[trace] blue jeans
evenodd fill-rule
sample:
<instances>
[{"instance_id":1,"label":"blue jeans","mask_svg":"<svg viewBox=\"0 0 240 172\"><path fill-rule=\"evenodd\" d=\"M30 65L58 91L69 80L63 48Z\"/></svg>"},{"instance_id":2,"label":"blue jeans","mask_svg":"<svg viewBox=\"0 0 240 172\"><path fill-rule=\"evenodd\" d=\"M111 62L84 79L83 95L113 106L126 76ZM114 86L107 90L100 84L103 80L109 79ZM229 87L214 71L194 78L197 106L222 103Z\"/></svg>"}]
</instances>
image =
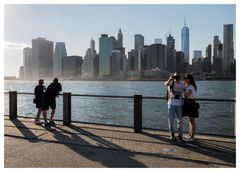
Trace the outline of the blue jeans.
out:
<instances>
[{"instance_id":1,"label":"blue jeans","mask_svg":"<svg viewBox=\"0 0 240 172\"><path fill-rule=\"evenodd\" d=\"M168 105L168 119L169 129L171 133L174 133L175 132L174 128L174 124L175 114L177 119L177 120L178 136L182 136L183 134L183 123L182 110L182 106L170 105Z\"/></svg>"}]
</instances>

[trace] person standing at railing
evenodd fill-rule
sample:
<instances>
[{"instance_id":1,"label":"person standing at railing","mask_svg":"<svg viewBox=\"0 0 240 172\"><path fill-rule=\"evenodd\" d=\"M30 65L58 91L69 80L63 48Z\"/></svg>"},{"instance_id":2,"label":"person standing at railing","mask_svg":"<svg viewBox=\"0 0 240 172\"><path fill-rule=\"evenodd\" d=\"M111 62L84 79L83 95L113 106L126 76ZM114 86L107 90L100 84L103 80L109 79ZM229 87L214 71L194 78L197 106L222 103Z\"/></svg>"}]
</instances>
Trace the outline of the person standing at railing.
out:
<instances>
[{"instance_id":1,"label":"person standing at railing","mask_svg":"<svg viewBox=\"0 0 240 172\"><path fill-rule=\"evenodd\" d=\"M196 123L195 118L198 118L199 116L198 110L199 106L195 101L197 92L197 87L194 78L191 74L185 74L184 79L185 87L186 89L184 94L185 96L184 104L183 109L184 116L187 116L188 118L189 130L189 134L186 138L186 140L187 142L192 141L194 141L195 138L194 138L196 130Z\"/></svg>"},{"instance_id":2,"label":"person standing at railing","mask_svg":"<svg viewBox=\"0 0 240 172\"><path fill-rule=\"evenodd\" d=\"M38 108L38 110L37 114L35 118L35 123L38 124L40 123L39 119L40 117L40 115L42 111L42 99L43 95L46 90L46 87L42 84L44 84L44 80L43 79L39 79L38 84L35 88L34 90L35 98L36 108Z\"/></svg>"},{"instance_id":3,"label":"person standing at railing","mask_svg":"<svg viewBox=\"0 0 240 172\"><path fill-rule=\"evenodd\" d=\"M47 114L47 109L48 111L50 105L51 110L51 114L50 119L48 124L46 120L45 123L46 124L55 125L55 122L53 120L55 114L56 108L56 96L57 98L62 90L62 87L60 83L58 82L58 78L54 78L52 83L48 86L45 93L43 97L43 114L46 118Z\"/></svg>"},{"instance_id":4,"label":"person standing at railing","mask_svg":"<svg viewBox=\"0 0 240 172\"><path fill-rule=\"evenodd\" d=\"M168 79L165 83L165 86L167 86L168 92L168 121L170 133L170 140L174 140L176 139L175 136L174 124L175 116L176 114L177 120L178 134L178 138L177 138L179 142L182 142L183 128L182 106L182 95L184 91L185 87L183 83L181 82L180 81L180 75L176 73Z\"/></svg>"}]
</instances>

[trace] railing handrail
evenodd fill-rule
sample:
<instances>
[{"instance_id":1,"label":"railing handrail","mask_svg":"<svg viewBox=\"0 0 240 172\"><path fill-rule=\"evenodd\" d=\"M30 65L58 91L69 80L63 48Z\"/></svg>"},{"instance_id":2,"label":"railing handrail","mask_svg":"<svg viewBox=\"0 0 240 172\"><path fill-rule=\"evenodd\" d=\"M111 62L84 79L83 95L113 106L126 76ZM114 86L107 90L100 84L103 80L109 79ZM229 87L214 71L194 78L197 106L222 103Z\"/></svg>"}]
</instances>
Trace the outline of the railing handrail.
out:
<instances>
[{"instance_id":1,"label":"railing handrail","mask_svg":"<svg viewBox=\"0 0 240 172\"><path fill-rule=\"evenodd\" d=\"M71 94L71 96L88 97L94 97L111 98L134 98L134 96L123 96L107 95L99 95L83 94ZM212 98L198 98L195 100L200 101L205 101L222 102L236 102L236 101L235 97L234 99L228 99ZM146 96L141 97L144 99L156 99L165 100L165 97L160 97ZM18 92L17 93L17 94L28 95L34 95L34 93ZM9 94L9 92L4 92L4 94ZM62 95L64 94L60 94L58 95Z\"/></svg>"}]
</instances>

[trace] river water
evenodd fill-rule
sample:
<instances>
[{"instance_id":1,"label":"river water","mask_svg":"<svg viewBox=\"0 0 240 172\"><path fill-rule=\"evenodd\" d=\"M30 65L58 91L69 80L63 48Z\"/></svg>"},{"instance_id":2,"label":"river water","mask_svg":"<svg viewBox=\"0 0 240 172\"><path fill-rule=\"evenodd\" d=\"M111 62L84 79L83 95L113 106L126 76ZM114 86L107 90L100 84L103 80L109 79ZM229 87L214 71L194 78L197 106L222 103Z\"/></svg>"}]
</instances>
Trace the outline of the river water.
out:
<instances>
[{"instance_id":1,"label":"river water","mask_svg":"<svg viewBox=\"0 0 240 172\"><path fill-rule=\"evenodd\" d=\"M75 97L72 97L72 120L85 122L89 122L105 124L110 124L128 126L133 126L133 99L113 98ZM163 97L166 93L166 89L164 86L162 81L62 81L63 92L70 92L73 94L108 95L121 96L132 96L135 94L139 94L145 96ZM235 117L234 103L224 102L215 102L199 101L200 107L200 116L197 120L197 132L202 133L226 135L234 135ZM167 104L165 100L155 100L143 99L143 127L168 130L167 117ZM197 81L198 90L197 93L197 98L215 98L234 99L236 95L236 81ZM32 104L33 95L18 95L18 115L25 116L34 116L37 111L34 104ZM14 91L32 93L37 82L31 81L5 81L4 86L5 92ZM57 97L57 107L56 118L62 119L62 96ZM5 112L4 110L5 115L9 114L8 96L6 93L4 98ZM187 120L184 118L184 131L187 131ZM46 87L51 81L45 81Z\"/></svg>"}]
</instances>

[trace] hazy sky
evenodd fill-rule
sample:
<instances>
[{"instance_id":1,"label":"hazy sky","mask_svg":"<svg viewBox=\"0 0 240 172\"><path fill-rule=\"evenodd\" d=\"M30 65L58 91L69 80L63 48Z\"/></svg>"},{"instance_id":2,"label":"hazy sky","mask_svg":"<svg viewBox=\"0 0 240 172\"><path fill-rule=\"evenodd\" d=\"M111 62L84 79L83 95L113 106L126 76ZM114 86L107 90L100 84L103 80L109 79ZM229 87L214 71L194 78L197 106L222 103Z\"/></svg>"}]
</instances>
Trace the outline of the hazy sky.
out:
<instances>
[{"instance_id":1,"label":"hazy sky","mask_svg":"<svg viewBox=\"0 0 240 172\"><path fill-rule=\"evenodd\" d=\"M181 29L184 24L184 17L186 16L187 22L190 32L190 54L191 58L194 50L202 50L205 57L205 49L208 44L212 44L214 35L219 35L220 40L223 41L223 24L234 24L234 44L236 43L235 39L236 23L236 6L228 4L222 5L165 5L161 4L153 5L149 5L145 4L141 5L82 5L20 5L13 4L4 6L5 11L4 20L4 35L5 47L4 58L5 76L14 75L18 76L19 68L23 63L23 55L22 51L24 47L31 46L31 40L37 37L43 37L55 42L66 42L67 55L78 55L84 57L86 51L90 46L91 37L95 40L97 53L99 48L99 36L103 33L116 37L120 27L123 34L123 45L126 49L126 53L134 48L134 34L142 34L145 39L145 45L153 44L154 38L162 38L165 45L166 41L166 34L171 32L175 39L176 49L181 51Z\"/></svg>"}]
</instances>

